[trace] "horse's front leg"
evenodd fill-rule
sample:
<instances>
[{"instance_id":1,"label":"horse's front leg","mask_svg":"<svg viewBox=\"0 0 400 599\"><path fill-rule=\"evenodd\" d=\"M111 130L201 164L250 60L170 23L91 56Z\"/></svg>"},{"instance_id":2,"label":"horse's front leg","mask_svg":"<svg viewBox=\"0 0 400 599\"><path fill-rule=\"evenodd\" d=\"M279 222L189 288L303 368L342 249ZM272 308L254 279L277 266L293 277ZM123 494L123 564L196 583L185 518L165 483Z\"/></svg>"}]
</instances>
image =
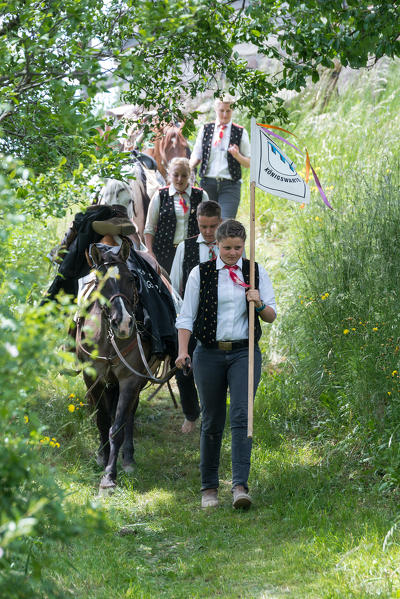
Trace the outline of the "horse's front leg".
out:
<instances>
[{"instance_id":1,"label":"horse's front leg","mask_svg":"<svg viewBox=\"0 0 400 599\"><path fill-rule=\"evenodd\" d=\"M129 415L132 409L133 398L137 398L140 387L137 382L133 383L130 379L120 384L120 389L118 401L115 413L114 421L110 429L109 436L110 453L108 463L105 469L105 472L100 484L100 489L111 489L115 487L117 475L117 461L120 449L124 441L125 429L130 417ZM132 426L133 424L133 415L132 417Z\"/></svg>"},{"instance_id":2,"label":"horse's front leg","mask_svg":"<svg viewBox=\"0 0 400 599\"><path fill-rule=\"evenodd\" d=\"M133 399L133 404L128 416L124 431L124 439L122 447L122 466L124 471L128 473L133 472L134 468L134 442L133 438L134 418L139 401L139 397L140 389L137 389L136 395Z\"/></svg>"}]
</instances>

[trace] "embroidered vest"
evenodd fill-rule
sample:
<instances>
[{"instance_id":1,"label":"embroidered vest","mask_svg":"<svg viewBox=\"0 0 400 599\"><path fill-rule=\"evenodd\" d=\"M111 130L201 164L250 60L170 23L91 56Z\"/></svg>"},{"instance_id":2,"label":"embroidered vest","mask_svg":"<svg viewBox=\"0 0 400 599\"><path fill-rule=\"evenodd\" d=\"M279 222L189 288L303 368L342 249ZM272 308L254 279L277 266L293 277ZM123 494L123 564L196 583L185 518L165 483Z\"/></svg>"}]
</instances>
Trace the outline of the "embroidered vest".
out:
<instances>
[{"instance_id":1,"label":"embroidered vest","mask_svg":"<svg viewBox=\"0 0 400 599\"><path fill-rule=\"evenodd\" d=\"M202 154L201 165L199 173L200 177L204 177L208 164L210 156L212 140L216 123L209 123L204 126L204 133L202 143ZM229 173L233 181L237 181L241 179L242 172L240 163L227 151L227 157ZM235 144L240 146L240 144L243 132L243 127L239 125L232 123L229 143L230 145Z\"/></svg>"},{"instance_id":2,"label":"embroidered vest","mask_svg":"<svg viewBox=\"0 0 400 599\"><path fill-rule=\"evenodd\" d=\"M197 234L196 236L189 238L184 241L184 252L182 268L182 288L180 292L183 298L188 277L192 269L200 263L200 251L199 244L197 241Z\"/></svg>"},{"instance_id":3,"label":"embroidered vest","mask_svg":"<svg viewBox=\"0 0 400 599\"><path fill-rule=\"evenodd\" d=\"M176 216L174 206L174 197L169 195L169 188L165 187L160 189L159 193L160 197L160 207L158 224L153 244L153 250L158 262L169 273L171 269L173 260L175 253L174 240L176 225ZM190 211L188 223L188 238L199 234L196 212L198 204L202 201L203 191L201 188L193 187L190 199Z\"/></svg>"},{"instance_id":4,"label":"embroidered vest","mask_svg":"<svg viewBox=\"0 0 400 599\"><path fill-rule=\"evenodd\" d=\"M218 271L216 268L216 260L200 263L199 267L200 271L200 292L198 313L194 323L193 332L194 336L206 346L216 342L218 298ZM243 259L242 271L245 283L250 284L250 260ZM258 341L261 336L261 328L258 315L255 311L255 340ZM255 287L258 288L259 284L259 276L258 265L256 262L255 267ZM249 312L249 305L246 300L247 315Z\"/></svg>"}]
</instances>

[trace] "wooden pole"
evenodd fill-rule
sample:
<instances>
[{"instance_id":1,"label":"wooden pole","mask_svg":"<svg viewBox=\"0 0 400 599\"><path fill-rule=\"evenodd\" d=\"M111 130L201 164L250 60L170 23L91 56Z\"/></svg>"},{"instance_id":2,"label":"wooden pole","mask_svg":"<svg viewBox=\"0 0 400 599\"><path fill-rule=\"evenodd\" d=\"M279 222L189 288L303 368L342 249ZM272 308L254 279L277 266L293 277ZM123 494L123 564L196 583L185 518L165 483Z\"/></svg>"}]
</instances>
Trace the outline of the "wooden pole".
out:
<instances>
[{"instance_id":1,"label":"wooden pole","mask_svg":"<svg viewBox=\"0 0 400 599\"><path fill-rule=\"evenodd\" d=\"M249 302L249 344L248 383L248 437L253 437L253 412L254 390L254 341L255 306L254 302ZM255 289L255 182L251 180L250 187L250 283L251 289Z\"/></svg>"}]
</instances>

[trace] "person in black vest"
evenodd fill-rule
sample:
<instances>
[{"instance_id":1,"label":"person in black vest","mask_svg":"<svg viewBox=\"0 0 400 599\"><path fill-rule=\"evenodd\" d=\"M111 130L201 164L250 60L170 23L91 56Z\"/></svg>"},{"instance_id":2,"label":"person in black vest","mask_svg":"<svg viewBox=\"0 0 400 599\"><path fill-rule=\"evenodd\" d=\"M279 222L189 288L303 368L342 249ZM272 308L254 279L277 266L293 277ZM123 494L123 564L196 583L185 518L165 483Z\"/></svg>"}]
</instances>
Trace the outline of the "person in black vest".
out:
<instances>
[{"instance_id":1,"label":"person in black vest","mask_svg":"<svg viewBox=\"0 0 400 599\"><path fill-rule=\"evenodd\" d=\"M160 265L169 273L171 269L177 246L183 240L199 233L196 215L197 205L204 200L208 200L208 195L203 189L192 186L189 182L191 172L188 158L177 157L171 160L168 170L170 185L159 189L153 197L150 203L144 231L145 242L149 253L155 257Z\"/></svg>"},{"instance_id":2,"label":"person in black vest","mask_svg":"<svg viewBox=\"0 0 400 599\"><path fill-rule=\"evenodd\" d=\"M232 104L234 100L232 96L225 96L221 100L217 99L215 103L216 118L215 122L205 124L200 130L191 155L190 163L192 170L200 163L200 184L207 192L210 199L218 202L221 206L223 219L235 218L240 202L242 167L248 168L250 164L250 145L248 133L243 127L232 122L232 115L233 111Z\"/></svg>"},{"instance_id":3,"label":"person in black vest","mask_svg":"<svg viewBox=\"0 0 400 599\"><path fill-rule=\"evenodd\" d=\"M216 231L221 221L221 209L218 203L211 201L202 201L197 208L197 218L200 234L187 239L179 244L175 256L170 275L172 287L184 298L186 283L191 270L200 263L217 258L219 252L216 240ZM182 427L182 433L191 433L195 428L195 423L200 413L197 391L194 383L193 370L186 377L181 370L177 371L176 379L179 390L182 409L185 417ZM192 335L189 344L189 353L191 360L196 343L195 339Z\"/></svg>"},{"instance_id":4,"label":"person in black vest","mask_svg":"<svg viewBox=\"0 0 400 599\"><path fill-rule=\"evenodd\" d=\"M248 481L252 441L247 435L248 347L248 306L250 301L255 302L255 338L254 393L257 388L261 373L261 354L257 343L261 335L260 319L271 324L276 319L276 305L272 284L264 268L256 263L255 268L255 289L249 289L250 262L242 257L246 236L243 224L231 219L222 223L217 230L217 240L219 248L219 258L205 262L192 269L187 282L184 300L177 322L179 347L176 365L181 369L189 356L188 345L192 332L197 340L193 358L193 370L200 398L202 418L200 441L200 459L202 508L218 506L219 462L221 445L226 416L226 400L228 387L230 395L230 422L232 438L232 480L233 508L248 508L252 501L248 492Z\"/></svg>"}]
</instances>

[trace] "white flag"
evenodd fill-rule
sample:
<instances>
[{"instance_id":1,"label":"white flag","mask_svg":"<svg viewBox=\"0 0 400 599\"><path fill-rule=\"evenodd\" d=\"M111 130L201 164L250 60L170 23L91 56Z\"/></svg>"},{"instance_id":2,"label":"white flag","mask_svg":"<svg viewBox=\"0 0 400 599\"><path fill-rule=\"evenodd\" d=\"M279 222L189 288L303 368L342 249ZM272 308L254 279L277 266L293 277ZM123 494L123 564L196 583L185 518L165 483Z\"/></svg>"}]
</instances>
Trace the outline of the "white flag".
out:
<instances>
[{"instance_id":1,"label":"white flag","mask_svg":"<svg viewBox=\"0 0 400 599\"><path fill-rule=\"evenodd\" d=\"M310 191L309 187L300 176L297 172L294 164L282 151L269 133L267 129L257 124L255 119L251 118L251 151L250 180L254 182L257 187L266 192L283 198L296 201L302 203L309 203L310 199Z\"/></svg>"}]
</instances>

